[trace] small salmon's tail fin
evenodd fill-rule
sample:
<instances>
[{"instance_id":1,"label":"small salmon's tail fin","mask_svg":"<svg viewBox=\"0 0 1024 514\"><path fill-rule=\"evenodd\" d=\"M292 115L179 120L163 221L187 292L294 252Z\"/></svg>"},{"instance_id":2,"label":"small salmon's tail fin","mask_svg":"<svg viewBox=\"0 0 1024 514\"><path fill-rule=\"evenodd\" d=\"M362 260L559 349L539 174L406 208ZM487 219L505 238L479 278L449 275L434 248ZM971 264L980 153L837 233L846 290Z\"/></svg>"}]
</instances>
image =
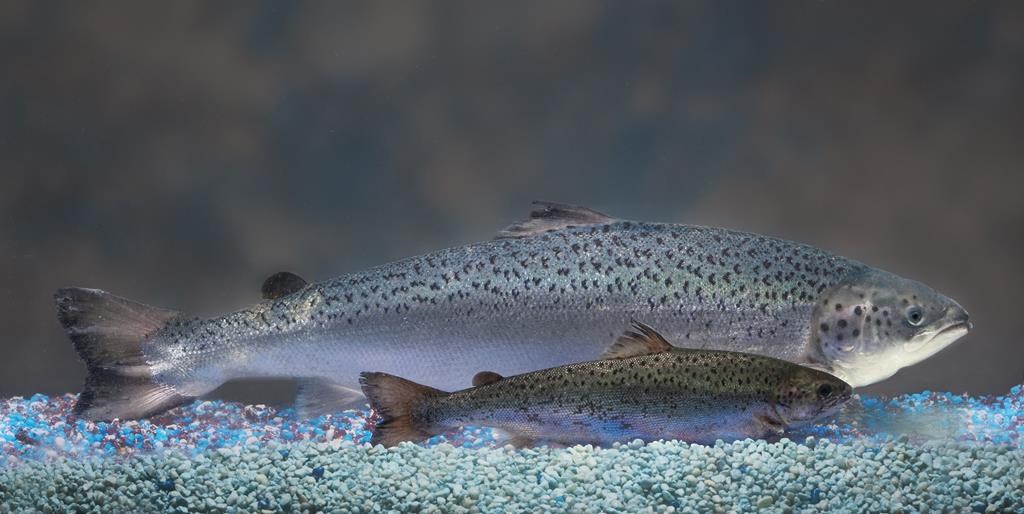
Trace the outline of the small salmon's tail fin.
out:
<instances>
[{"instance_id":1,"label":"small salmon's tail fin","mask_svg":"<svg viewBox=\"0 0 1024 514\"><path fill-rule=\"evenodd\" d=\"M388 374L376 372L364 372L359 376L363 391L371 406L383 419L377 426L371 439L371 444L381 444L390 447L405 441L421 441L430 437L434 427L417 422L413 413L416 406L428 399L444 396L448 393Z\"/></svg>"},{"instance_id":2,"label":"small salmon's tail fin","mask_svg":"<svg viewBox=\"0 0 1024 514\"><path fill-rule=\"evenodd\" d=\"M189 401L191 397L179 395L173 388L155 381L151 367L142 350L142 342L181 313L149 306L115 296L100 290L79 288L65 288L57 290L54 296L60 321L88 369L85 385L75 408L76 414L87 419L101 420L141 418L164 411Z\"/></svg>"}]
</instances>

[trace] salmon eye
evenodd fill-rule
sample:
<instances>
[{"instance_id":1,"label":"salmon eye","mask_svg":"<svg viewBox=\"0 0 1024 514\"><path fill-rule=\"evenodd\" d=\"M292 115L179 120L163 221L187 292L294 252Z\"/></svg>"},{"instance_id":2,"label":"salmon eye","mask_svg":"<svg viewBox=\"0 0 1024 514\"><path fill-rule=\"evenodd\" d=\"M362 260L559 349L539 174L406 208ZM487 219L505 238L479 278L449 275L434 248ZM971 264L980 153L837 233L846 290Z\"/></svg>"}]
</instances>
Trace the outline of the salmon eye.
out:
<instances>
[{"instance_id":1,"label":"salmon eye","mask_svg":"<svg viewBox=\"0 0 1024 514\"><path fill-rule=\"evenodd\" d=\"M920 326L924 319L923 310L917 306L913 306L908 308L906 312L906 318L909 324L913 326Z\"/></svg>"},{"instance_id":2,"label":"salmon eye","mask_svg":"<svg viewBox=\"0 0 1024 514\"><path fill-rule=\"evenodd\" d=\"M820 385L817 389L817 394L819 398L823 399L827 399L832 395L833 391L833 387L829 384L825 383Z\"/></svg>"}]
</instances>

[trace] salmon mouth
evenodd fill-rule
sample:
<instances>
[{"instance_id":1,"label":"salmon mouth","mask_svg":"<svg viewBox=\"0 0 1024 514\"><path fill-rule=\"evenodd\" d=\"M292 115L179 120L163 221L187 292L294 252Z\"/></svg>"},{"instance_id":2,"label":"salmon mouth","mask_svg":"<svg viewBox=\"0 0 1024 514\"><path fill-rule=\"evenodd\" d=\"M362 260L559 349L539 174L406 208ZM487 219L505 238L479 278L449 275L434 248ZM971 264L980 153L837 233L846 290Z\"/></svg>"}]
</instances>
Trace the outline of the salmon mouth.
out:
<instances>
[{"instance_id":1,"label":"salmon mouth","mask_svg":"<svg viewBox=\"0 0 1024 514\"><path fill-rule=\"evenodd\" d=\"M913 343L917 343L912 348L908 348L906 362L903 367L919 362L946 348L955 342L962 339L974 326L970 321L963 317L933 332L921 334Z\"/></svg>"},{"instance_id":2,"label":"salmon mouth","mask_svg":"<svg viewBox=\"0 0 1024 514\"><path fill-rule=\"evenodd\" d=\"M932 337L939 337L946 336L953 332L962 331L966 334L973 329L973 323L969 321L960 321L952 324L942 329Z\"/></svg>"},{"instance_id":3,"label":"salmon mouth","mask_svg":"<svg viewBox=\"0 0 1024 514\"><path fill-rule=\"evenodd\" d=\"M842 390L839 394L835 394L826 402L826 406L823 410L823 414L828 414L840 408L852 399L853 393L852 388L848 386L842 388Z\"/></svg>"}]
</instances>

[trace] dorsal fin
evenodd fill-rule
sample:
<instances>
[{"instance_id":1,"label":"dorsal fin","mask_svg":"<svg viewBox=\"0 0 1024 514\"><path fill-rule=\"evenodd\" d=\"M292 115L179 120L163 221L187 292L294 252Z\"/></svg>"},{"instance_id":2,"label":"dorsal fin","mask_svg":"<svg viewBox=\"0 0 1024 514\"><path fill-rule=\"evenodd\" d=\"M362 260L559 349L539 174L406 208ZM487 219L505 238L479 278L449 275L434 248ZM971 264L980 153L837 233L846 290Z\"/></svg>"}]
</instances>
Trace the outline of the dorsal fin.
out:
<instances>
[{"instance_id":1,"label":"dorsal fin","mask_svg":"<svg viewBox=\"0 0 1024 514\"><path fill-rule=\"evenodd\" d=\"M479 386L492 384L505 378L501 375L491 371L482 371L473 376L472 383L473 387L479 387Z\"/></svg>"},{"instance_id":2,"label":"dorsal fin","mask_svg":"<svg viewBox=\"0 0 1024 514\"><path fill-rule=\"evenodd\" d=\"M626 331L601 355L601 359L620 359L669 351L674 348L667 340L651 327L636 320L631 321L631 330Z\"/></svg>"},{"instance_id":3,"label":"dorsal fin","mask_svg":"<svg viewBox=\"0 0 1024 514\"><path fill-rule=\"evenodd\" d=\"M538 207L530 213L529 219L510 225L497 234L496 239L522 238L570 227L588 225L609 223L616 220L612 217L591 209L579 206L549 202L536 201L532 204Z\"/></svg>"},{"instance_id":4,"label":"dorsal fin","mask_svg":"<svg viewBox=\"0 0 1024 514\"><path fill-rule=\"evenodd\" d=\"M277 299L291 294L301 289L307 285L307 282L296 274L288 272L278 272L267 278L263 283L261 289L262 295L264 299Z\"/></svg>"}]
</instances>

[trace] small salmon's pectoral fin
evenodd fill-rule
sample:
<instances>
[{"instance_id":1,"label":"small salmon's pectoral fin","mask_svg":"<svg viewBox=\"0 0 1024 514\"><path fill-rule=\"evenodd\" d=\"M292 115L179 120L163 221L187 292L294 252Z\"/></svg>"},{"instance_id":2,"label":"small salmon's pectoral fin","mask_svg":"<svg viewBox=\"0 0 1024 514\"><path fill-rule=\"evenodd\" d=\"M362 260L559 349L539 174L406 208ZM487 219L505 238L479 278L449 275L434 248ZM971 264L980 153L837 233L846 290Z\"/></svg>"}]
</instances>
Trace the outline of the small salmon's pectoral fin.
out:
<instances>
[{"instance_id":1,"label":"small salmon's pectoral fin","mask_svg":"<svg viewBox=\"0 0 1024 514\"><path fill-rule=\"evenodd\" d=\"M288 272L278 272L266 279L261 286L262 298L270 300L277 299L289 295L298 291L306 286L307 282L296 274Z\"/></svg>"},{"instance_id":2,"label":"small salmon's pectoral fin","mask_svg":"<svg viewBox=\"0 0 1024 514\"><path fill-rule=\"evenodd\" d=\"M328 380L315 378L307 378L298 380L298 390L295 405L298 415L303 419L311 419L326 414L335 414L351 409L360 407L364 401L363 395L360 391Z\"/></svg>"},{"instance_id":3,"label":"small salmon's pectoral fin","mask_svg":"<svg viewBox=\"0 0 1024 514\"><path fill-rule=\"evenodd\" d=\"M651 327L636 320L632 320L632 329L628 330L613 343L608 348L601 356L601 360L612 359L621 359L669 351L674 348L667 340Z\"/></svg>"},{"instance_id":4,"label":"small salmon's pectoral fin","mask_svg":"<svg viewBox=\"0 0 1024 514\"><path fill-rule=\"evenodd\" d=\"M536 445L536 440L530 437L506 430L497 428L493 428L492 431L495 442L500 445L510 445L516 448L529 448Z\"/></svg>"},{"instance_id":5,"label":"small salmon's pectoral fin","mask_svg":"<svg viewBox=\"0 0 1024 514\"><path fill-rule=\"evenodd\" d=\"M572 205L549 202L534 201L534 205L540 207L531 212L529 219L510 225L497 234L496 239L503 239L522 238L576 226L596 225L614 222L614 218L588 208Z\"/></svg>"},{"instance_id":6,"label":"small salmon's pectoral fin","mask_svg":"<svg viewBox=\"0 0 1024 514\"><path fill-rule=\"evenodd\" d=\"M782 435L785 431L785 426L781 422L766 415L761 415L756 418L764 430L766 435Z\"/></svg>"},{"instance_id":7,"label":"small salmon's pectoral fin","mask_svg":"<svg viewBox=\"0 0 1024 514\"><path fill-rule=\"evenodd\" d=\"M472 386L476 387L495 383L505 378L501 375L491 371L482 371L473 376L472 382Z\"/></svg>"},{"instance_id":8,"label":"small salmon's pectoral fin","mask_svg":"<svg viewBox=\"0 0 1024 514\"><path fill-rule=\"evenodd\" d=\"M507 440L506 444L514 446L516 448L529 448L535 445L535 440L531 438L524 436L516 436Z\"/></svg>"}]
</instances>

